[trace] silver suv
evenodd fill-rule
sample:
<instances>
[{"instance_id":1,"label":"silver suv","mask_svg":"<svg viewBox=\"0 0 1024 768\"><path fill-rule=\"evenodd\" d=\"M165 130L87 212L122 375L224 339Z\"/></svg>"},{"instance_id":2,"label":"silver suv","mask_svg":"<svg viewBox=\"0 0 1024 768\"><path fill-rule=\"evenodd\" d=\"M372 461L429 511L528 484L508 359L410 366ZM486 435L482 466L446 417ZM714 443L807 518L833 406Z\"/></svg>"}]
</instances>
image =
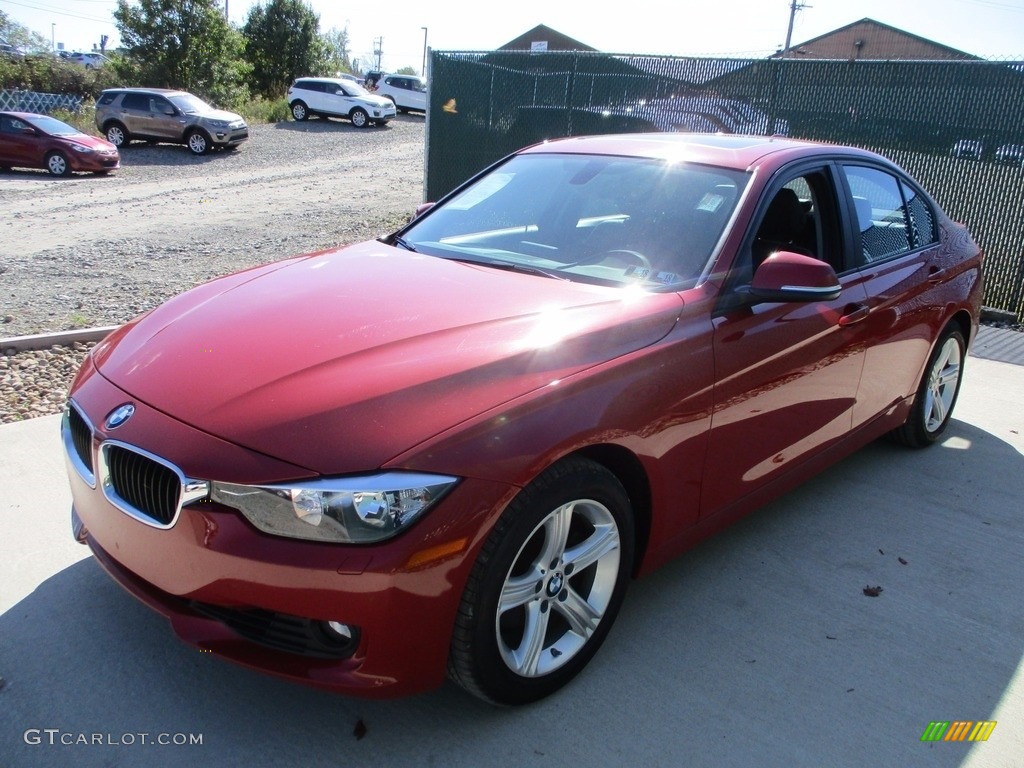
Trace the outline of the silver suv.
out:
<instances>
[{"instance_id":1,"label":"silver suv","mask_svg":"<svg viewBox=\"0 0 1024 768\"><path fill-rule=\"evenodd\" d=\"M234 148L248 139L248 126L242 117L234 113L216 109L194 95L183 91L154 88L116 88L103 91L97 101L95 116L96 126L108 141L121 149L133 140L144 140L151 143L164 142L184 144L196 155L206 154L211 148Z\"/></svg>"}]
</instances>

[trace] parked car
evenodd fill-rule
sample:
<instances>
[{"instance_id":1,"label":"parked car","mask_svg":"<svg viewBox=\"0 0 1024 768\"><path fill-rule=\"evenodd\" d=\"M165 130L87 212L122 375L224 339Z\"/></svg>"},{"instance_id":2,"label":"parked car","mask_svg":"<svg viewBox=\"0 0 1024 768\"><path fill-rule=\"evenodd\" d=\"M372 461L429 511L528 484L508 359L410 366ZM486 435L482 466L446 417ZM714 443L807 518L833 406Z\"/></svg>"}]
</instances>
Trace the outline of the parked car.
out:
<instances>
[{"instance_id":1,"label":"parked car","mask_svg":"<svg viewBox=\"0 0 1024 768\"><path fill-rule=\"evenodd\" d=\"M20 59L24 58L24 54L20 49L0 38L0 56L11 59Z\"/></svg>"},{"instance_id":2,"label":"parked car","mask_svg":"<svg viewBox=\"0 0 1024 768\"><path fill-rule=\"evenodd\" d=\"M329 116L348 118L355 127L364 128L373 124L384 125L397 115L395 105L389 100L370 93L357 83L342 78L314 77L297 78L288 89L286 96L292 116L296 121L303 121L312 116Z\"/></svg>"},{"instance_id":3,"label":"parked car","mask_svg":"<svg viewBox=\"0 0 1024 768\"><path fill-rule=\"evenodd\" d=\"M1024 166L1024 145L1008 143L1000 146L995 153L995 161L1000 164Z\"/></svg>"},{"instance_id":4,"label":"parked car","mask_svg":"<svg viewBox=\"0 0 1024 768\"><path fill-rule=\"evenodd\" d=\"M951 150L951 156L955 158L978 160L982 160L983 144L980 140L965 139L956 141Z\"/></svg>"},{"instance_id":5,"label":"parked car","mask_svg":"<svg viewBox=\"0 0 1024 768\"><path fill-rule=\"evenodd\" d=\"M21 112L0 112L0 168L7 170L14 167L46 169L53 176L67 176L76 171L104 174L119 168L120 158L117 148L105 140L85 134L72 126L47 115Z\"/></svg>"},{"instance_id":6,"label":"parked car","mask_svg":"<svg viewBox=\"0 0 1024 768\"><path fill-rule=\"evenodd\" d=\"M165 142L185 145L193 154L204 155L213 148L235 149L249 137L248 126L240 115L215 108L199 98L184 91L157 88L114 88L103 91L96 103L95 123L111 143L118 147L127 146L132 140L144 140L151 143Z\"/></svg>"},{"instance_id":7,"label":"parked car","mask_svg":"<svg viewBox=\"0 0 1024 768\"><path fill-rule=\"evenodd\" d=\"M109 63L109 59L103 54L96 52L74 52L66 57L68 61L84 66L87 69L99 69Z\"/></svg>"},{"instance_id":8,"label":"parked car","mask_svg":"<svg viewBox=\"0 0 1024 768\"><path fill-rule=\"evenodd\" d=\"M386 74L377 83L375 93L379 96L386 98L393 102L399 112L417 111L426 112L427 106L427 83L423 78L410 75L398 75Z\"/></svg>"},{"instance_id":9,"label":"parked car","mask_svg":"<svg viewBox=\"0 0 1024 768\"><path fill-rule=\"evenodd\" d=\"M660 133L573 138L534 145L500 161L382 239L275 262L197 287L126 324L94 348L72 384L61 430L73 500L72 528L116 581L169 619L176 634L209 652L289 679L356 695L386 697L430 689L450 676L474 695L507 705L534 701L562 687L586 666L610 630L630 582L865 444L888 433L911 448L937 443L950 422L983 296L980 248L906 172L872 152L774 137ZM643 637L636 637L635 662L643 667Z\"/></svg>"}]
</instances>

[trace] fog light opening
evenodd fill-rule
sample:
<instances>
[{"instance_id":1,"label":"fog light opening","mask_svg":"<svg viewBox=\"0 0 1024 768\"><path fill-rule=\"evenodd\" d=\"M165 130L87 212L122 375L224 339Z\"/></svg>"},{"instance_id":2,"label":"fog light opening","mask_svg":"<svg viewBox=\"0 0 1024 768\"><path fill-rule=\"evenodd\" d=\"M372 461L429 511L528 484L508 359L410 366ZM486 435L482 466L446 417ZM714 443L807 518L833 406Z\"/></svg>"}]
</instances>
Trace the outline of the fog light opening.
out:
<instances>
[{"instance_id":1,"label":"fog light opening","mask_svg":"<svg viewBox=\"0 0 1024 768\"><path fill-rule=\"evenodd\" d=\"M348 625L344 623L336 621L326 621L324 626L328 634L333 636L343 641L348 642L352 640L355 634L354 629Z\"/></svg>"}]
</instances>

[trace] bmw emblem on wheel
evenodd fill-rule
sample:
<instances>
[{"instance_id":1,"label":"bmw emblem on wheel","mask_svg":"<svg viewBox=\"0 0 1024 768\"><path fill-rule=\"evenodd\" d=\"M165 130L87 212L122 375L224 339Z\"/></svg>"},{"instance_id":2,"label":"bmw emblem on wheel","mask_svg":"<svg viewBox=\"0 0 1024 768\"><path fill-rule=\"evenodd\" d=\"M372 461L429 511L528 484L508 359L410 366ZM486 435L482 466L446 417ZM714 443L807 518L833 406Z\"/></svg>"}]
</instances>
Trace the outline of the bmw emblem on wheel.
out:
<instances>
[{"instance_id":1,"label":"bmw emblem on wheel","mask_svg":"<svg viewBox=\"0 0 1024 768\"><path fill-rule=\"evenodd\" d=\"M135 411L135 406L130 403L126 403L119 406L112 411L107 417L104 423L107 429L114 429L122 425L129 420Z\"/></svg>"}]
</instances>

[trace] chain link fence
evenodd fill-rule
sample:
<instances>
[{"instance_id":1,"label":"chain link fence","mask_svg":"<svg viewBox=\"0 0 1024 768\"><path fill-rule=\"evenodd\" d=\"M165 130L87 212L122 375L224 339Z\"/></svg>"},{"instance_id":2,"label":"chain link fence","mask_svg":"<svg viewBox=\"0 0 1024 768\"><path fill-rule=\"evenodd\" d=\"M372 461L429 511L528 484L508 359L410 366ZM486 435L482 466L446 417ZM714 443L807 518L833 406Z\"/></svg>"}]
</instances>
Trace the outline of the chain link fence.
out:
<instances>
[{"instance_id":1,"label":"chain link fence","mask_svg":"<svg viewBox=\"0 0 1024 768\"><path fill-rule=\"evenodd\" d=\"M518 148L547 138L587 134L656 131L771 134L865 147L891 158L915 176L953 218L965 222L986 252L986 306L1024 318L1024 61L896 61L769 59L696 59L579 52L431 52L430 118L427 125L426 197L435 200L484 167Z\"/></svg>"}]
</instances>

